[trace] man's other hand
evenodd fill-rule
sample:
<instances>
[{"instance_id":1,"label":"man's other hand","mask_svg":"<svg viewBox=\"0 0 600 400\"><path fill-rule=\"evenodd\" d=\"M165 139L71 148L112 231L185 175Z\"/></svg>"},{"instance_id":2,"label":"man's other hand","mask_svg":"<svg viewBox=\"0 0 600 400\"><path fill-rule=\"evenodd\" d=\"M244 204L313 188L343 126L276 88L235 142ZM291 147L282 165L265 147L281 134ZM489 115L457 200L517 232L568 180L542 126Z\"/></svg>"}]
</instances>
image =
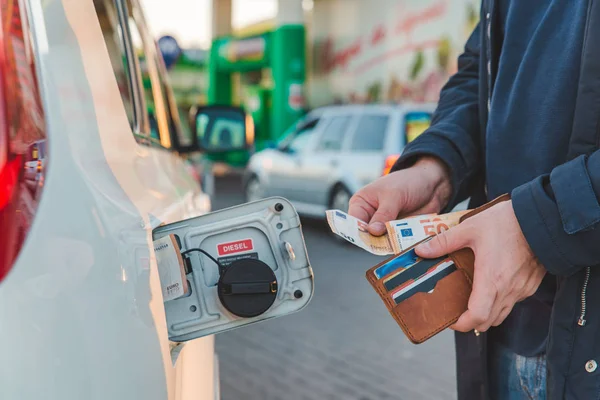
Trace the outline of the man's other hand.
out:
<instances>
[{"instance_id":1,"label":"man's other hand","mask_svg":"<svg viewBox=\"0 0 600 400\"><path fill-rule=\"evenodd\" d=\"M412 167L392 173L382 177L358 191L350 200L349 214L359 219L369 223L369 232L377 237L386 233L385 222L406 216L433 213L437 213L448 203L452 190L449 175L445 164L437 158L428 156L420 159Z\"/></svg>"},{"instance_id":2,"label":"man's other hand","mask_svg":"<svg viewBox=\"0 0 600 400\"><path fill-rule=\"evenodd\" d=\"M451 328L465 333L475 329L481 332L487 331L491 326L497 326L503 322L513 308L514 304L534 294L541 283L546 271L533 254L521 230L513 210L511 200L498 204L466 220L457 226L437 236L416 248L417 255L427 258L439 257L466 247L473 249L475 257L473 288L468 304L468 309Z\"/></svg>"}]
</instances>

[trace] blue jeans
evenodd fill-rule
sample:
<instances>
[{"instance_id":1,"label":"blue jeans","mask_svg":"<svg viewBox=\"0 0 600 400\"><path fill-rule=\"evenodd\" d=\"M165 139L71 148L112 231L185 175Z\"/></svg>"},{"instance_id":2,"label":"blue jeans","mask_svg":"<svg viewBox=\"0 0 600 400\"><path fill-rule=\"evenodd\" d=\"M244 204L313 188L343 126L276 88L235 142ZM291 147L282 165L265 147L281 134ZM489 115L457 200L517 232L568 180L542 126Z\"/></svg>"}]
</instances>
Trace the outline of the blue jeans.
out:
<instances>
[{"instance_id":1,"label":"blue jeans","mask_svg":"<svg viewBox=\"0 0 600 400\"><path fill-rule=\"evenodd\" d=\"M545 355L530 357L521 356L495 343L489 343L490 347L489 356L489 384L491 399L496 400L546 400L546 359Z\"/></svg>"}]
</instances>

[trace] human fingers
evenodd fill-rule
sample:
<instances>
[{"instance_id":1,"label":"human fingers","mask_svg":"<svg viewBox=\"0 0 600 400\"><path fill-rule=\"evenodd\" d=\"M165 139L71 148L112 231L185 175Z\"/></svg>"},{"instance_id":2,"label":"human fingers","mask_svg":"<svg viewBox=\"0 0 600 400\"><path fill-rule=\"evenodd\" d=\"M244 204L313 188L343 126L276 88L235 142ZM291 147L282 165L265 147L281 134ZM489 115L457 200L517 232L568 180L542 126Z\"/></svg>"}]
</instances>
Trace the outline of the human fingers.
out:
<instances>
[{"instance_id":1,"label":"human fingers","mask_svg":"<svg viewBox=\"0 0 600 400\"><path fill-rule=\"evenodd\" d=\"M348 214L362 221L368 222L377 209L363 196L360 191L350 198Z\"/></svg>"},{"instance_id":2,"label":"human fingers","mask_svg":"<svg viewBox=\"0 0 600 400\"><path fill-rule=\"evenodd\" d=\"M514 306L515 305L511 306L505 306L501 311L494 321L493 320L492 326L499 326L508 316L512 310Z\"/></svg>"},{"instance_id":3,"label":"human fingers","mask_svg":"<svg viewBox=\"0 0 600 400\"><path fill-rule=\"evenodd\" d=\"M460 224L458 226L443 232L433 237L432 239L417 246L415 250L418 255L424 258L434 258L444 256L467 246L470 242L471 238L468 229L464 229Z\"/></svg>"},{"instance_id":4,"label":"human fingers","mask_svg":"<svg viewBox=\"0 0 600 400\"><path fill-rule=\"evenodd\" d=\"M388 197L381 200L377 209L370 220L369 223L368 229L370 233L376 236L380 236L386 233L385 223L392 220L396 219L400 210L400 207L395 198Z\"/></svg>"},{"instance_id":5,"label":"human fingers","mask_svg":"<svg viewBox=\"0 0 600 400\"><path fill-rule=\"evenodd\" d=\"M468 309L458 320L452 329L464 332L467 332L479 327L486 325L491 318L493 309L497 298L497 291L494 284L489 280L489 274L485 274L483 270L475 270L472 290L468 304Z\"/></svg>"}]
</instances>

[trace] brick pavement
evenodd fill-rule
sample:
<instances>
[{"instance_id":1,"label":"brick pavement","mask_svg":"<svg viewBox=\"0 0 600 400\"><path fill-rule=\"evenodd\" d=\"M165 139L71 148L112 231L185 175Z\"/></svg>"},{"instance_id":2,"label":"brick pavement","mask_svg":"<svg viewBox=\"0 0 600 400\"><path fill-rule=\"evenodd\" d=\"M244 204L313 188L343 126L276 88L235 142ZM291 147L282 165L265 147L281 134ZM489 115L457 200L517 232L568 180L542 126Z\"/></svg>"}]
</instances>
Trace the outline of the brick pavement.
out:
<instances>
[{"instance_id":1,"label":"brick pavement","mask_svg":"<svg viewBox=\"0 0 600 400\"><path fill-rule=\"evenodd\" d=\"M304 231L310 258L315 274L315 295L305 310L295 314L218 335L216 341L216 350L220 358L221 392L223 400L314 400L455 399L455 372L452 333L445 332L418 346L411 344L405 337L364 277L367 268L377 263L379 259L359 249L333 241L322 222L304 221ZM230 182L225 188L223 182L216 188L222 195L216 199L215 207L234 204L243 200L236 194L238 185Z\"/></svg>"}]
</instances>

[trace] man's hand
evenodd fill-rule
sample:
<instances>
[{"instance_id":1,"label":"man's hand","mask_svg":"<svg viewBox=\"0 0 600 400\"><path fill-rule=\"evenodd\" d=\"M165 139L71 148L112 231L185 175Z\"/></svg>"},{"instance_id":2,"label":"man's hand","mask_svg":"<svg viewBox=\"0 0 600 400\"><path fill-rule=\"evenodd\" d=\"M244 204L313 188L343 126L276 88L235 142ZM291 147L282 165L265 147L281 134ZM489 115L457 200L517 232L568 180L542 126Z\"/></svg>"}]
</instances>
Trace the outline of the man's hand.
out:
<instances>
[{"instance_id":1,"label":"man's hand","mask_svg":"<svg viewBox=\"0 0 600 400\"><path fill-rule=\"evenodd\" d=\"M386 233L385 222L405 216L439 212L448 203L452 190L449 176L445 163L434 157L423 157L412 167L389 174L364 187L353 196L350 201L349 214L361 220L369 222L369 232L377 237Z\"/></svg>"},{"instance_id":2,"label":"man's hand","mask_svg":"<svg viewBox=\"0 0 600 400\"><path fill-rule=\"evenodd\" d=\"M428 259L442 256L465 247L471 248L475 256L475 262L473 288L468 304L468 309L451 328L459 331L466 332L476 329L482 333L492 327L501 324L511 311L515 303L533 295L541 283L546 271L533 254L521 230L513 210L511 200L498 204L466 220L459 225L437 236L416 248L417 254Z\"/></svg>"}]
</instances>

